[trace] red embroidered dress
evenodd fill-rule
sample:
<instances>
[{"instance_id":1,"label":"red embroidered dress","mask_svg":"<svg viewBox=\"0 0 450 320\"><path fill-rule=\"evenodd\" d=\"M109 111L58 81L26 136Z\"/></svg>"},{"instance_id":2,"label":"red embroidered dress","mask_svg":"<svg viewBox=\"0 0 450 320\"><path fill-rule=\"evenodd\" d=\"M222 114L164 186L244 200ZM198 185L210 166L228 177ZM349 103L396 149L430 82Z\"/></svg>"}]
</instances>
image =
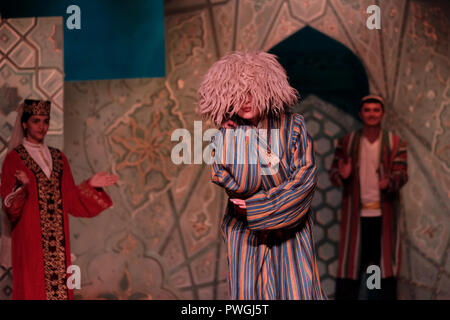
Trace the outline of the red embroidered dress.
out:
<instances>
[{"instance_id":1,"label":"red embroidered dress","mask_svg":"<svg viewBox=\"0 0 450 320\"><path fill-rule=\"evenodd\" d=\"M43 171L26 150L22 144L6 155L2 169L0 193L3 200L3 206L12 226L13 299L73 299L73 293L67 286L67 269L71 264L69 222L68 213L78 217L93 217L112 205L112 201L103 190L94 188L86 181L79 186L75 185L68 161L64 154L57 149L49 147L52 160L52 171L50 177L46 176ZM17 181L14 175L17 170L25 172L30 182L26 189L21 188L15 190Z\"/></svg>"}]
</instances>

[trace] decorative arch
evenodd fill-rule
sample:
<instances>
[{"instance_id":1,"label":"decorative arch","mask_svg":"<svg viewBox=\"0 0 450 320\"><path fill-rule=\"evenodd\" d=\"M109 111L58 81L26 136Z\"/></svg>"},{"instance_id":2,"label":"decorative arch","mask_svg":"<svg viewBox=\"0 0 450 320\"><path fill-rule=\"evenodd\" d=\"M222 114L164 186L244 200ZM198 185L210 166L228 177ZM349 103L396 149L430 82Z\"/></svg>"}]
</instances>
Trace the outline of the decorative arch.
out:
<instances>
[{"instance_id":1,"label":"decorative arch","mask_svg":"<svg viewBox=\"0 0 450 320\"><path fill-rule=\"evenodd\" d=\"M349 48L312 27L306 26L268 50L279 57L279 61L286 70L291 84L298 90L303 101L312 94L331 104L358 119L359 100L369 93L369 84L367 74L360 60Z\"/></svg>"}]
</instances>

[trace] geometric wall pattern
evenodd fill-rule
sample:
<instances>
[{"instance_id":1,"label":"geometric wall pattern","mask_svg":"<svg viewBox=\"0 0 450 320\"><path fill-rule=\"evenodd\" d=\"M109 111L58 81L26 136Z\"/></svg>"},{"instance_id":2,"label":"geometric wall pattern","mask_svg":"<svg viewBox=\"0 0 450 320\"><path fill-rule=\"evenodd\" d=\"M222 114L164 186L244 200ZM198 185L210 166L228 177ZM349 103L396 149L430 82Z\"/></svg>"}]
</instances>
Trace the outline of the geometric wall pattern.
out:
<instances>
[{"instance_id":1,"label":"geometric wall pattern","mask_svg":"<svg viewBox=\"0 0 450 320\"><path fill-rule=\"evenodd\" d=\"M16 107L26 98L51 100L52 104L50 126L46 140L48 144L59 148L63 147L63 98L64 80L63 57L63 27L61 18L28 18L24 19L0 19L0 167L7 152L7 144L16 119ZM11 297L12 271L0 265L0 299L7 299Z\"/></svg>"},{"instance_id":2,"label":"geometric wall pattern","mask_svg":"<svg viewBox=\"0 0 450 320\"><path fill-rule=\"evenodd\" d=\"M70 137L66 134L65 151L69 156L76 182L88 177L94 172L105 170L116 173L121 178L118 186L107 188L114 202L113 208L92 219L79 219L71 217L71 239L74 262L82 269L82 288L76 297L94 299L100 298L117 299L176 299L189 298L193 299L226 298L226 262L218 229L224 196L219 188L210 183L209 171L206 166L197 165L175 166L170 159L171 147L175 144L170 142L170 128L187 126L172 93L166 89L164 80L123 80L118 87L109 87L111 81L93 81L87 86L74 83L66 92L67 101L72 101L71 108L66 109L66 132L71 132ZM193 197L194 193L201 198Z\"/></svg>"},{"instance_id":3,"label":"geometric wall pattern","mask_svg":"<svg viewBox=\"0 0 450 320\"><path fill-rule=\"evenodd\" d=\"M202 76L213 62L229 51L247 49L268 50L305 26L311 27L340 42L358 57L366 70L371 92L384 96L386 100L385 128L392 130L408 141L409 182L402 190L402 211L400 215L404 260L399 283L399 298L450 299L450 229L449 208L450 172L449 133L450 67L448 45L449 22L446 15L450 8L447 1L373 0L264 0L242 1L173 0L165 2L166 77L162 79L126 79L65 83L64 150L69 159L77 183L98 171L110 171L120 175L119 185L107 189L114 202L114 207L92 219L71 218L71 234L73 263L80 266L82 273L82 289L76 292L76 298L123 299L227 299L226 257L218 225L224 212L225 195L223 190L211 183L208 165L172 165L170 152L175 143L170 141L170 133L181 126L193 133L194 120L201 120L195 113L196 95ZM339 222L338 191L330 187L322 169L315 200L315 236L317 243L321 277L326 291L332 298L337 242L335 225ZM346 124L348 117L318 98L310 97L305 102L305 115L308 127L314 134L316 151L320 158L321 166L328 166L332 139L352 129L355 123ZM367 30L365 9L374 2L382 8L382 30ZM203 121L203 131L212 125Z\"/></svg>"},{"instance_id":4,"label":"geometric wall pattern","mask_svg":"<svg viewBox=\"0 0 450 320\"><path fill-rule=\"evenodd\" d=\"M28 18L24 19L4 19L0 21L0 115L0 160L6 155L7 142L14 124L17 106L26 98L51 100L52 104L51 122L48 137L49 141L56 143L56 147L62 147L63 121L63 88L64 84L62 18Z\"/></svg>"},{"instance_id":5,"label":"geometric wall pattern","mask_svg":"<svg viewBox=\"0 0 450 320\"><path fill-rule=\"evenodd\" d=\"M312 201L312 205L314 222L314 235L318 256L318 265L321 282L324 291L328 298L334 298L335 279L338 257L338 247L340 235L340 225L341 217L340 213L341 205L341 189L333 186L328 177L328 169L330 168L334 154L334 144L337 139L343 136L346 132L357 129L361 126L353 117L330 104L313 95L309 95L302 103L294 108L294 111L303 115L305 119L308 132L311 136L313 140L316 157L316 163L318 170L318 184Z\"/></svg>"}]
</instances>

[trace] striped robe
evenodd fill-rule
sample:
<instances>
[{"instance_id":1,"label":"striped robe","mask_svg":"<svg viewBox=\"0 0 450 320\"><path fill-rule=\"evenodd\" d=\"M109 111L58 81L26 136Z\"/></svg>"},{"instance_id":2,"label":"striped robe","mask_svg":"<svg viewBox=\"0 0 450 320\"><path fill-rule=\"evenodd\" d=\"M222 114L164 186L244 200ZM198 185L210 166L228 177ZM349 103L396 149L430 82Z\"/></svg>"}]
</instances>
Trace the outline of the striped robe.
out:
<instances>
[{"instance_id":1,"label":"striped robe","mask_svg":"<svg viewBox=\"0 0 450 320\"><path fill-rule=\"evenodd\" d=\"M338 140L333 161L329 174L329 178L335 186L343 186L342 210L337 278L359 279L360 251L360 211L361 207L359 177L359 152L362 130L350 133ZM381 136L380 169L389 176L390 183L387 189L380 191L380 197L382 216L381 260L380 265L382 278L397 276L400 269L401 253L397 211L399 190L407 181L407 159L406 142L402 141L394 133L383 130ZM345 180L340 177L338 170L338 160L352 157L352 174Z\"/></svg>"},{"instance_id":2,"label":"striped robe","mask_svg":"<svg viewBox=\"0 0 450 320\"><path fill-rule=\"evenodd\" d=\"M303 117L297 114L286 114L276 119L266 119L262 121L262 127L268 134L259 134L258 139L262 154L256 163L249 161L251 152L255 151L245 134L254 126L238 126L240 130L221 129L224 143L213 143L213 155L218 151L223 151L221 156L215 156L212 166L212 181L226 190L230 198L244 198L248 210L246 216L238 215L233 204L229 201L222 221L221 228L227 251L229 279L229 292L232 299L327 299L321 288L312 233L313 224L310 206L316 186L317 174L312 139L307 133ZM279 165L268 167L267 146L270 129L279 129L279 136L270 135L279 145ZM232 149L234 164L227 164L224 156Z\"/></svg>"}]
</instances>

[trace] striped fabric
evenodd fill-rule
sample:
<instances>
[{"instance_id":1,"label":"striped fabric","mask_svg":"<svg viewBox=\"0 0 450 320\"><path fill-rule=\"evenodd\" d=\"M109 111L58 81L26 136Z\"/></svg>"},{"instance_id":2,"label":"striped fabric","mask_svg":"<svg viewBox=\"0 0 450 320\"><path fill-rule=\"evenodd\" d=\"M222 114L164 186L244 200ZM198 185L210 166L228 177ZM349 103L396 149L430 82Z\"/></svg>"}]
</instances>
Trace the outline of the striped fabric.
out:
<instances>
[{"instance_id":1,"label":"striped fabric","mask_svg":"<svg viewBox=\"0 0 450 320\"><path fill-rule=\"evenodd\" d=\"M361 253L360 234L360 211L361 207L359 181L359 174L352 174L344 181L340 176L338 170L338 163L340 159L352 158L352 172L359 172L359 149L362 130L348 134L339 140L336 147L333 161L328 175L334 186L343 186L342 210L337 278L358 279L360 275L358 273ZM380 157L380 171L388 175L390 182L387 189L380 191L380 197L382 216L382 223L381 256L380 267L383 278L397 276L400 270L401 252L397 209L400 189L407 181L407 159L406 142L402 141L393 132L382 131Z\"/></svg>"},{"instance_id":2,"label":"striped fabric","mask_svg":"<svg viewBox=\"0 0 450 320\"><path fill-rule=\"evenodd\" d=\"M251 126L239 126L239 130L221 129L224 144L212 143L213 155L220 151L222 156L216 157L212 165L212 181L225 189L230 198L246 199L247 216L238 215L233 204L229 201L222 222L222 234L227 248L229 280L229 292L232 299L327 299L321 288L312 233L313 224L310 206L316 186L317 178L317 170L311 137L307 133L303 117L297 114L286 114L277 119L263 120L262 129L267 129L267 135L262 131L257 135L261 152L256 163L250 161L255 148L249 140ZM225 154L230 154L230 148L234 150L232 165L222 161ZM279 148L268 150L267 145L273 146L278 144ZM279 135L269 134L273 128Z\"/></svg>"}]
</instances>

